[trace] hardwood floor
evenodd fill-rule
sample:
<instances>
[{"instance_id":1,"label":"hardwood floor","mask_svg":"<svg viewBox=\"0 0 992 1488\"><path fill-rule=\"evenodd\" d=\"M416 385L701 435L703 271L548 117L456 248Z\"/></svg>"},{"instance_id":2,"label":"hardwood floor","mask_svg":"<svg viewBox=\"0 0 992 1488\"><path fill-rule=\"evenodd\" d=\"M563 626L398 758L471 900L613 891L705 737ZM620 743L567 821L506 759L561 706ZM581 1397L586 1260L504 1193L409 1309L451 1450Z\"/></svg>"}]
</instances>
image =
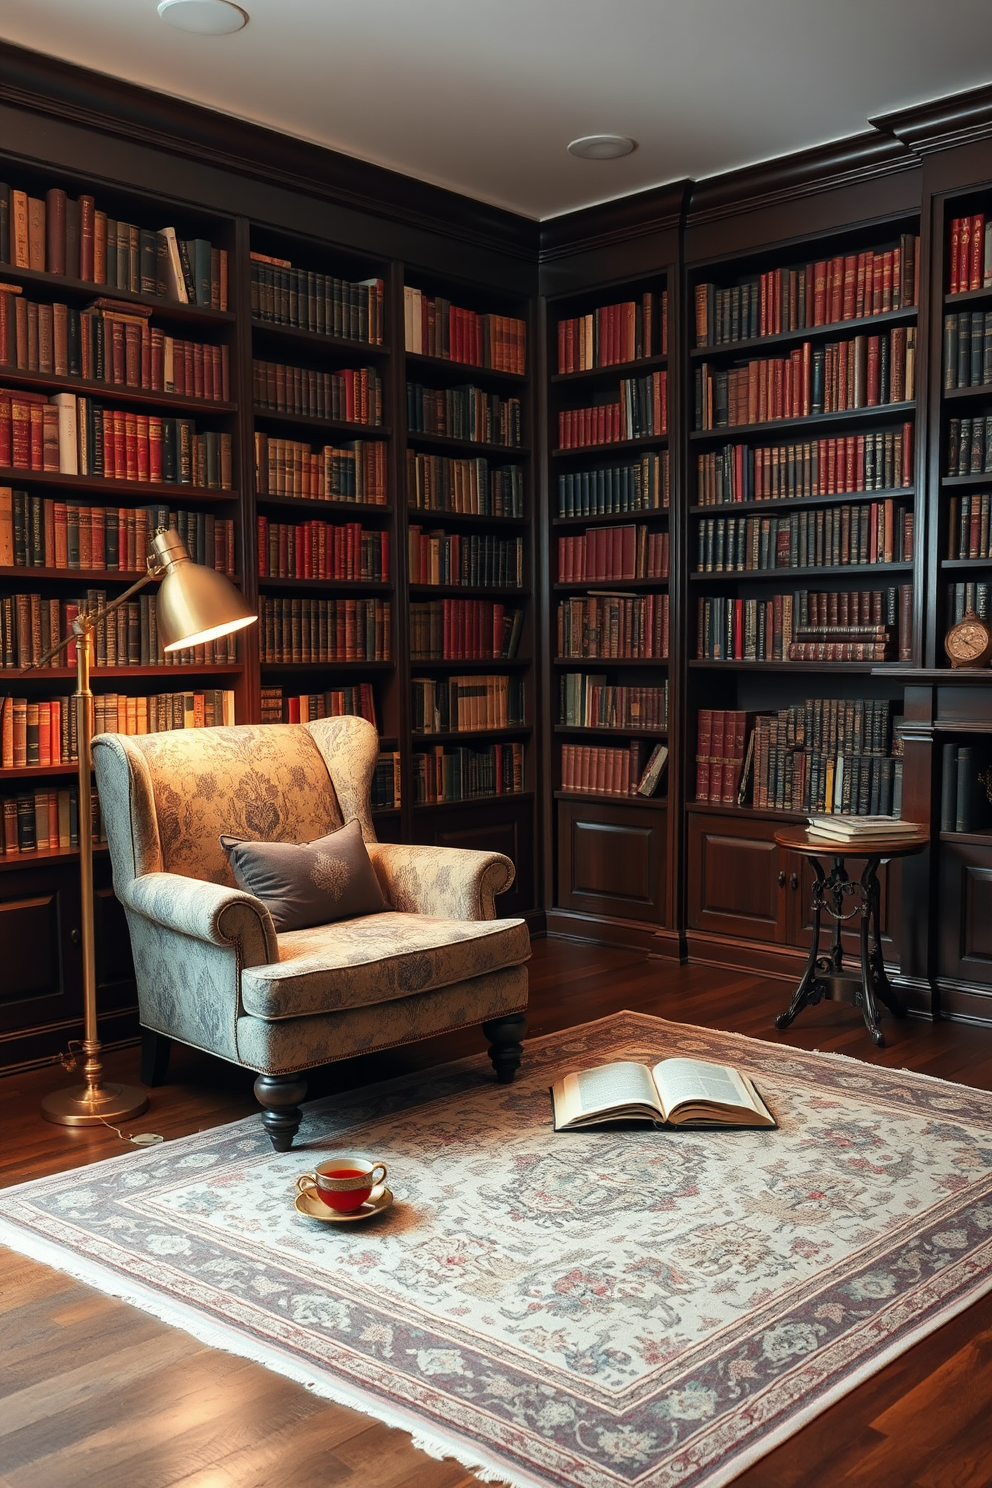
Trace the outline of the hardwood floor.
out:
<instances>
[{"instance_id":1,"label":"hardwood floor","mask_svg":"<svg viewBox=\"0 0 992 1488\"><path fill-rule=\"evenodd\" d=\"M438 1462L413 1449L408 1436L323 1400L256 1365L203 1346L185 1334L47 1268L0 1249L0 1488L407 1488L470 1488L477 1480L451 1461ZM992 1303L989 1296L908 1352L737 1479L738 1488L983 1488L992 1485ZM678 967L634 953L557 941L537 941L532 966L531 1033L549 1033L626 1007L800 1047L826 1049L987 1089L992 1088L992 1029L885 1020L891 1047L875 1051L854 1008L828 1004L806 1011L787 1034L776 1033L771 1022L789 999L786 984L702 967ZM51 1127L37 1113L42 1095L71 1081L60 1068L0 1080L1 1183L10 1184L102 1159L122 1149L112 1132ZM153 1092L152 1109L133 1126L172 1138L255 1112L250 1074L178 1048L169 1085ZM479 1035L471 1031L336 1067L311 1093L360 1084L479 1050ZM128 1049L109 1058L109 1073L135 1080L138 1051Z\"/></svg>"}]
</instances>

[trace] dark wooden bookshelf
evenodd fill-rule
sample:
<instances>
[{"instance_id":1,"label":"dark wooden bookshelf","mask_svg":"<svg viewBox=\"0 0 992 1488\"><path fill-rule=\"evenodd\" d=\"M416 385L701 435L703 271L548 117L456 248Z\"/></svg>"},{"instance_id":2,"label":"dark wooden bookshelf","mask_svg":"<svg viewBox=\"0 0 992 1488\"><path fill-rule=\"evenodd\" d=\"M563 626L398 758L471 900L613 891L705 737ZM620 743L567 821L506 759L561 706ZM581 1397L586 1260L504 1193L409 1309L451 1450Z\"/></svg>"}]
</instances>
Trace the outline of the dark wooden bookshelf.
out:
<instances>
[{"instance_id":1,"label":"dark wooden bookshelf","mask_svg":"<svg viewBox=\"0 0 992 1488\"><path fill-rule=\"evenodd\" d=\"M840 340L856 335L871 335L874 329L884 330L896 325L914 324L919 310L912 306L867 316L731 342L721 342L712 346L690 348L690 360L721 360L767 349L794 347L805 342Z\"/></svg>"}]
</instances>

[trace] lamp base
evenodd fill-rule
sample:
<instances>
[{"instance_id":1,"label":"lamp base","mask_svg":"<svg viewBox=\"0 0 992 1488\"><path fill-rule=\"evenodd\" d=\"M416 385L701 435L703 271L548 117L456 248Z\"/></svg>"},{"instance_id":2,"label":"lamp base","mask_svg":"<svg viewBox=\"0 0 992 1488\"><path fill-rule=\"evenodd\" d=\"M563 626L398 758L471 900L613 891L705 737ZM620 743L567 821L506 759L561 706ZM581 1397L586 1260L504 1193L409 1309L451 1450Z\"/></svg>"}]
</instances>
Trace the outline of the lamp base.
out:
<instances>
[{"instance_id":1,"label":"lamp base","mask_svg":"<svg viewBox=\"0 0 992 1488\"><path fill-rule=\"evenodd\" d=\"M128 1120L147 1109L149 1103L147 1093L139 1087L112 1082L99 1085L95 1090L83 1085L50 1093L44 1100L41 1108L43 1117L50 1122L70 1126L89 1126Z\"/></svg>"}]
</instances>

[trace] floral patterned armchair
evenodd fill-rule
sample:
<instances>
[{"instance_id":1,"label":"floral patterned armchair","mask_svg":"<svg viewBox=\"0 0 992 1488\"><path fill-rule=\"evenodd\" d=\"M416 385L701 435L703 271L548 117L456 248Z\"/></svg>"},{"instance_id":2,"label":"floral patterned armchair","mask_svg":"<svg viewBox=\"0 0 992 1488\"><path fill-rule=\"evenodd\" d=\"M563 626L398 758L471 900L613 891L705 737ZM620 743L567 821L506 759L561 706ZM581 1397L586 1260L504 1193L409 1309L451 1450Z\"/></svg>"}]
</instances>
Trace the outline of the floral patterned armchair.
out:
<instances>
[{"instance_id":1,"label":"floral patterned armchair","mask_svg":"<svg viewBox=\"0 0 992 1488\"><path fill-rule=\"evenodd\" d=\"M370 812L370 787L378 749L377 731L366 720L343 716L302 725L237 726L130 736L100 734L93 743L94 767L111 853L115 891L126 912L132 944L143 1035L142 1079L152 1085L164 1081L170 1040L178 1040L259 1072L254 1087L273 1146L287 1151L299 1125L307 1068L481 1023L499 1081L509 1083L519 1065L528 993L529 934L522 919L495 919L494 897L512 884L514 865L501 854L377 842ZM307 842L327 834L357 817L388 908L382 913L278 934L263 902L236 886L220 834L261 841Z\"/></svg>"}]
</instances>

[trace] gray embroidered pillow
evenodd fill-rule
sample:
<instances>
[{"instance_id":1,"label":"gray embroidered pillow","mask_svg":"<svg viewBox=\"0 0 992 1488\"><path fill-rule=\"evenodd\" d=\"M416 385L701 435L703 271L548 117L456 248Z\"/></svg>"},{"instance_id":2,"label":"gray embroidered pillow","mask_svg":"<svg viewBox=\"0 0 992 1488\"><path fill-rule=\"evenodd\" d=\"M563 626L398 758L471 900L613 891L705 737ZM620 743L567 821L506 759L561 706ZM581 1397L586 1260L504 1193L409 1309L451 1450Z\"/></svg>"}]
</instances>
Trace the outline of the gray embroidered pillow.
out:
<instances>
[{"instance_id":1,"label":"gray embroidered pillow","mask_svg":"<svg viewBox=\"0 0 992 1488\"><path fill-rule=\"evenodd\" d=\"M337 831L309 843L298 844L247 841L222 834L221 845L228 854L237 886L261 899L270 911L277 932L299 929L384 911L386 906L362 836L361 825L356 818Z\"/></svg>"}]
</instances>

